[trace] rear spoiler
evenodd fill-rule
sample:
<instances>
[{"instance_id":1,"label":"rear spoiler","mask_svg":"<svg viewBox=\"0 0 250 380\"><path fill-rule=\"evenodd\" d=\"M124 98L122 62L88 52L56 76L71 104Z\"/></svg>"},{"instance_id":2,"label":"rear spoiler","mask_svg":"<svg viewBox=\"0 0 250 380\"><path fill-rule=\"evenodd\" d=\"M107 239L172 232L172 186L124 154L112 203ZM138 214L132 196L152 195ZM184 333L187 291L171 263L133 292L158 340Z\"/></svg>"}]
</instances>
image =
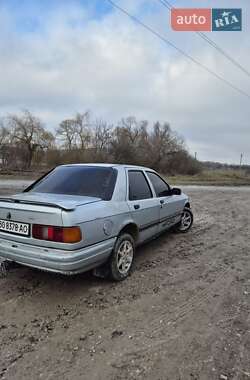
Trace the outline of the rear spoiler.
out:
<instances>
[{"instance_id":1,"label":"rear spoiler","mask_svg":"<svg viewBox=\"0 0 250 380\"><path fill-rule=\"evenodd\" d=\"M58 208L65 211L70 211L75 209L75 207L69 208L71 207L64 207L58 204L46 202L32 201L20 200L12 198L5 197L1 197L0 200L0 202L4 202L22 204L27 204L44 206Z\"/></svg>"}]
</instances>

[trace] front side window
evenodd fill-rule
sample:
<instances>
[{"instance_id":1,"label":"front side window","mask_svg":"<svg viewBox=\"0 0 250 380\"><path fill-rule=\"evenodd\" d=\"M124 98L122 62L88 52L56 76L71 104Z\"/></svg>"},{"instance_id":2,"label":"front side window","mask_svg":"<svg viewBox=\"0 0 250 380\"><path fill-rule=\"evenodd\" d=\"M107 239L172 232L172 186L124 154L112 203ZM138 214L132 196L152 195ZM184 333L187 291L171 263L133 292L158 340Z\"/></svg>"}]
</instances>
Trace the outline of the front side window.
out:
<instances>
[{"instance_id":1,"label":"front side window","mask_svg":"<svg viewBox=\"0 0 250 380\"><path fill-rule=\"evenodd\" d=\"M33 192L58 194L97 197L106 200L110 200L112 197L116 181L117 175L116 169L104 167L84 166L73 166L62 166L55 169L46 176L29 188L28 191Z\"/></svg>"},{"instance_id":2,"label":"front side window","mask_svg":"<svg viewBox=\"0 0 250 380\"><path fill-rule=\"evenodd\" d=\"M143 172L141 171L130 171L128 172L129 184L129 200L141 200L145 199L152 198L152 193L147 180Z\"/></svg>"},{"instance_id":3,"label":"front side window","mask_svg":"<svg viewBox=\"0 0 250 380\"><path fill-rule=\"evenodd\" d=\"M169 192L170 188L158 175L152 172L147 172L147 174L155 190L157 198L158 197L160 197L167 196Z\"/></svg>"}]
</instances>

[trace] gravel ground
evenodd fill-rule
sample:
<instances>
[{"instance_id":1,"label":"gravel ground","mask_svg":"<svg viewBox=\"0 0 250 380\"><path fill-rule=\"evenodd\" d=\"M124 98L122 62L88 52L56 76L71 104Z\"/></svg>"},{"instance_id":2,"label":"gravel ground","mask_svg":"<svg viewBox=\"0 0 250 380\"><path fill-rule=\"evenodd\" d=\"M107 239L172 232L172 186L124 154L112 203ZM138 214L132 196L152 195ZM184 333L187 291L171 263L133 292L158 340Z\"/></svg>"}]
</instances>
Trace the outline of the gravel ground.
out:
<instances>
[{"instance_id":1,"label":"gravel ground","mask_svg":"<svg viewBox=\"0 0 250 380\"><path fill-rule=\"evenodd\" d=\"M167 233L138 250L132 275L124 282L116 284L92 277L90 273L71 277L63 277L21 267L11 269L7 276L0 279L0 379L84 379L91 380L108 379L197 380L230 379L245 380L250 379L250 214L250 189L228 188L191 188L186 190L191 197L196 221L191 231L184 235Z\"/></svg>"}]
</instances>

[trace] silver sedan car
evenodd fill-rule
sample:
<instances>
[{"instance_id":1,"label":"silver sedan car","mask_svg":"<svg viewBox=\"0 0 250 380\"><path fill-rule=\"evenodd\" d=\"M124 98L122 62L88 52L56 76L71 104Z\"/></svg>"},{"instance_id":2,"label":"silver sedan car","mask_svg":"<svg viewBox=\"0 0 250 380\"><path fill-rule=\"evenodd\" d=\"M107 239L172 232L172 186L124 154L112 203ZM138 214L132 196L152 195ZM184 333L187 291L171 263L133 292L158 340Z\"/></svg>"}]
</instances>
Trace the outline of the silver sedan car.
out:
<instances>
[{"instance_id":1,"label":"silver sedan car","mask_svg":"<svg viewBox=\"0 0 250 380\"><path fill-rule=\"evenodd\" d=\"M193 224L193 217L188 197L177 188L171 188L161 176L151 169L137 166L104 164L74 164L57 167L35 182L20 194L0 198L0 261L13 262L40 269L65 274L74 274L94 269L95 274L104 277L108 276L114 280L121 281L129 275L132 265L136 246L153 238L172 227L179 232L187 232Z\"/></svg>"}]
</instances>

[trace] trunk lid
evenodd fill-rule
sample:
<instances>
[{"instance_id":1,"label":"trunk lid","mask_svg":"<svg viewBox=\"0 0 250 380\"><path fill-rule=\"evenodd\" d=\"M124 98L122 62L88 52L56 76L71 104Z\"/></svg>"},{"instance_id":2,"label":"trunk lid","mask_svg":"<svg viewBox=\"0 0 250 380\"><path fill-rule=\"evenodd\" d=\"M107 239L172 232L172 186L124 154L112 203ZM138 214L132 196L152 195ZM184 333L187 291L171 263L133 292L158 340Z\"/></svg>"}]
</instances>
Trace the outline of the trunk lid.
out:
<instances>
[{"instance_id":1,"label":"trunk lid","mask_svg":"<svg viewBox=\"0 0 250 380\"><path fill-rule=\"evenodd\" d=\"M0 202L5 202L11 204L17 205L18 204L23 205L23 209L27 208L24 205L33 205L57 208L68 211L72 211L78 206L96 202L101 201L101 199L92 197L84 196L67 195L59 194L40 193L30 192L18 194L12 196L6 197L0 197Z\"/></svg>"},{"instance_id":2,"label":"trunk lid","mask_svg":"<svg viewBox=\"0 0 250 380\"><path fill-rule=\"evenodd\" d=\"M32 228L32 224L40 224L58 226L64 226L62 214L73 211L78 206L100 201L102 199L82 196L76 196L41 193L27 193L29 192L10 196L4 196L0 197L0 219L4 220L8 220L12 222L28 223ZM56 243L44 241L38 241L31 236L27 237L0 231L0 237L6 238L9 240L24 242L30 244L37 244L47 246L54 246Z\"/></svg>"}]
</instances>

